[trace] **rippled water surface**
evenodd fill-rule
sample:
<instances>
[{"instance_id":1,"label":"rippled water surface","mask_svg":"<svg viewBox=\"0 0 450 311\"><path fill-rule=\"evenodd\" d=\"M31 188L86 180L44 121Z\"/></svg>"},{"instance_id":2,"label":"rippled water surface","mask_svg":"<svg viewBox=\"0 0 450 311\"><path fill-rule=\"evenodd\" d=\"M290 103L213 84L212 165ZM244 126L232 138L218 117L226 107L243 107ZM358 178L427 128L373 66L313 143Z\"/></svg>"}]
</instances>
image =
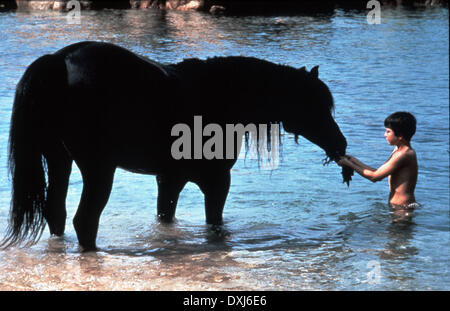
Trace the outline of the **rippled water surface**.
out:
<instances>
[{"instance_id":1,"label":"rippled water surface","mask_svg":"<svg viewBox=\"0 0 450 311\"><path fill-rule=\"evenodd\" d=\"M356 175L349 188L342 183L338 165L322 166L323 151L300 137L298 146L290 135L284 135L282 161L275 171L259 170L254 160L239 160L232 171L232 183L224 213L225 227L231 234L223 240L211 235L205 225L203 197L195 184L188 184L180 196L175 225L162 225L156 221L156 182L154 177L117 171L111 199L102 215L97 243L101 250L97 253L81 254L71 222L79 201L82 185L79 170L74 166L67 200L68 218L65 238L50 237L47 230L38 244L28 248L12 248L0 252L0 290L38 290L61 289L88 290L192 290L196 289L351 290L449 290L449 98L448 9L410 10L398 8L383 10L381 25L368 25L365 11L336 11L333 15L250 17L216 17L201 13L118 10L83 12L80 25L67 24L64 14L44 12L33 13L15 12L0 13L0 174L0 233L6 229L11 189L6 168L7 139L15 85L28 65L37 57L81 40L98 40L116 43L163 63L176 62L189 57L205 58L218 55L247 55L298 67L320 65L320 76L332 90L336 104L335 117L348 141L348 151L372 166L381 165L393 151L383 138L385 117L394 111L407 110L415 114L418 120L417 132L412 143L417 152L420 169L416 198L423 205L406 220L390 212L387 203L387 180L373 184Z\"/></svg>"}]
</instances>

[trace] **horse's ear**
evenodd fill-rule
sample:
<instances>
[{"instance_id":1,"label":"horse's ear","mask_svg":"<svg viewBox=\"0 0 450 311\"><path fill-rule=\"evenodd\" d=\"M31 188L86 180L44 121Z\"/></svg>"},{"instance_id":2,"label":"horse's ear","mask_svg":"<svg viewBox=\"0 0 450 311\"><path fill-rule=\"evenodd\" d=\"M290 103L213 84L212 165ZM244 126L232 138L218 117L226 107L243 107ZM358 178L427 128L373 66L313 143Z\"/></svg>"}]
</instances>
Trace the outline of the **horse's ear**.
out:
<instances>
[{"instance_id":1,"label":"horse's ear","mask_svg":"<svg viewBox=\"0 0 450 311\"><path fill-rule=\"evenodd\" d=\"M317 66L313 67L310 72L311 73L309 73L311 77L316 78L318 78L319 74L318 68L319 68L318 64Z\"/></svg>"},{"instance_id":2,"label":"horse's ear","mask_svg":"<svg viewBox=\"0 0 450 311\"><path fill-rule=\"evenodd\" d=\"M298 70L302 72L306 72L306 67L304 66L298 69Z\"/></svg>"}]
</instances>

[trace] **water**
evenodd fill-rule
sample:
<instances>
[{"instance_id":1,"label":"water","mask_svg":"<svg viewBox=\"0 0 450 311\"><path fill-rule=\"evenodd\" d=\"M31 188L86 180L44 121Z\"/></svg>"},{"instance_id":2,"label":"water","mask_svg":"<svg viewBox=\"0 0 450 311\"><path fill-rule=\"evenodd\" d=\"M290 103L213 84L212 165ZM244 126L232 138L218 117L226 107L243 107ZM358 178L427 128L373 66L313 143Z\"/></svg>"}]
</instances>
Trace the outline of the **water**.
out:
<instances>
[{"instance_id":1,"label":"water","mask_svg":"<svg viewBox=\"0 0 450 311\"><path fill-rule=\"evenodd\" d=\"M335 117L349 143L349 152L372 166L382 165L393 149L384 140L383 118L396 110L409 110L418 118L418 129L412 143L417 152L420 169L416 198L422 205L409 220L397 222L387 205L387 180L374 184L356 175L349 189L342 182L338 165L321 166L324 152L301 137L297 146L291 135L284 135L282 161L276 171L258 170L255 160L239 160L232 171L232 183L224 213L225 227L231 234L226 240L219 240L209 234L205 225L203 197L195 184L188 184L180 196L175 225L161 225L156 220L156 182L154 177L117 171L111 198L102 216L97 243L101 250L96 253L84 254L80 252L71 222L80 198L82 185L79 170L74 166L67 200L68 218L65 238L49 237L47 230L38 244L28 248L13 248L0 252L0 290L42 290L63 289L86 290L203 290L208 289L229 290L449 290L449 94L448 9L411 10L393 8L383 10L381 25L368 25L365 11L336 11L333 15L252 17L216 17L201 13L118 10L83 12L80 26L67 24L64 14L53 12L22 13L14 11L0 14L0 233L6 228L10 196L10 186L6 169L6 152L11 110L15 86L28 64L41 55L82 40L100 40L116 43L163 63L176 62L188 57L205 58L218 55L247 55L298 67L320 65L320 77L330 86L336 101Z\"/></svg>"}]
</instances>

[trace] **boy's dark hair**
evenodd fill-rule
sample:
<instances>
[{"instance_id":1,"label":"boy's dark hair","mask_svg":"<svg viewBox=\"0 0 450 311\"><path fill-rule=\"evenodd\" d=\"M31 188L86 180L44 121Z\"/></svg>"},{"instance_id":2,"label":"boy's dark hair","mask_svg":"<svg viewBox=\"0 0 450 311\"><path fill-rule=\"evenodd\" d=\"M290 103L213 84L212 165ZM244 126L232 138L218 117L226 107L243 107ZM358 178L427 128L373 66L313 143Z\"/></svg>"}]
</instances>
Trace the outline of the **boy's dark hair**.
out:
<instances>
[{"instance_id":1,"label":"boy's dark hair","mask_svg":"<svg viewBox=\"0 0 450 311\"><path fill-rule=\"evenodd\" d=\"M390 115L386 118L384 122L384 126L393 130L394 134L397 136L401 136L408 141L410 141L416 130L416 119L410 112L396 112Z\"/></svg>"}]
</instances>

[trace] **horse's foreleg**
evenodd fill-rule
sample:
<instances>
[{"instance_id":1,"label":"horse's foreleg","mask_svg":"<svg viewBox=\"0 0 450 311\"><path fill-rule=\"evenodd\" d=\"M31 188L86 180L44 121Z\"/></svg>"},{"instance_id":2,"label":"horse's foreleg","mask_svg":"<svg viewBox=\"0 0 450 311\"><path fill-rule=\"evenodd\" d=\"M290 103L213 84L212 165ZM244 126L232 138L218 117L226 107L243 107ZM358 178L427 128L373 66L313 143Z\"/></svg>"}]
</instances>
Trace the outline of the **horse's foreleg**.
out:
<instances>
[{"instance_id":1,"label":"horse's foreleg","mask_svg":"<svg viewBox=\"0 0 450 311\"><path fill-rule=\"evenodd\" d=\"M159 219L164 222L169 222L173 221L174 216L179 195L185 185L187 181L185 179L171 175L162 174L156 176L158 187L157 210L157 214Z\"/></svg>"},{"instance_id":2,"label":"horse's foreleg","mask_svg":"<svg viewBox=\"0 0 450 311\"><path fill-rule=\"evenodd\" d=\"M113 183L113 179L115 170L115 166L109 166L103 163L97 163L87 166L78 165L82 174L83 180L83 187L81 199L79 206L73 221L78 240L84 251L96 250L96 239L99 223L100 216L109 198Z\"/></svg>"},{"instance_id":3,"label":"horse's foreleg","mask_svg":"<svg viewBox=\"0 0 450 311\"><path fill-rule=\"evenodd\" d=\"M216 173L215 175L211 175L203 177L198 184L205 197L205 204L206 224L219 225L223 224L222 215L226 199L229 191L230 183L230 170L225 171Z\"/></svg>"},{"instance_id":4,"label":"horse's foreleg","mask_svg":"<svg viewBox=\"0 0 450 311\"><path fill-rule=\"evenodd\" d=\"M65 204L67 193L72 164L72 160L62 144L60 143L54 145L43 153L47 163L48 173L48 186L46 204L45 203L43 214L49 226L50 233L60 236L64 234L66 218L66 206Z\"/></svg>"}]
</instances>

